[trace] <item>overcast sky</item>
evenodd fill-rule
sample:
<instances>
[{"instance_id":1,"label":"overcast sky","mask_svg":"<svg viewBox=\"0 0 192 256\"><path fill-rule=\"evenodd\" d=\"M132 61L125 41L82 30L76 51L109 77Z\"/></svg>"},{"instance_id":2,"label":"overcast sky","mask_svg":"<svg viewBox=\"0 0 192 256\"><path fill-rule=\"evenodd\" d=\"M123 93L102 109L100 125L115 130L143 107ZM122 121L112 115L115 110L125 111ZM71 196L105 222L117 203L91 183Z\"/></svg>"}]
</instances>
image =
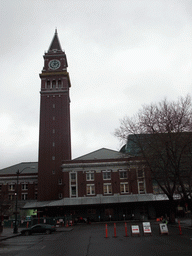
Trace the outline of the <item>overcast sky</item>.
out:
<instances>
[{"instance_id":1,"label":"overcast sky","mask_svg":"<svg viewBox=\"0 0 192 256\"><path fill-rule=\"evenodd\" d=\"M131 116L144 104L162 101L166 96L168 100L176 100L180 96L192 95L192 0L70 0L0 0L1 45L0 49L1 65L0 121L1 125L0 134L0 168L27 161L38 161L39 112L40 100L40 80L39 75L43 67L43 55L48 49L57 27L60 43L67 56L69 72L72 86L70 90L71 107L72 156L74 158L104 147L118 151L122 145L113 135L115 128L119 127L119 120L126 115Z\"/></svg>"}]
</instances>

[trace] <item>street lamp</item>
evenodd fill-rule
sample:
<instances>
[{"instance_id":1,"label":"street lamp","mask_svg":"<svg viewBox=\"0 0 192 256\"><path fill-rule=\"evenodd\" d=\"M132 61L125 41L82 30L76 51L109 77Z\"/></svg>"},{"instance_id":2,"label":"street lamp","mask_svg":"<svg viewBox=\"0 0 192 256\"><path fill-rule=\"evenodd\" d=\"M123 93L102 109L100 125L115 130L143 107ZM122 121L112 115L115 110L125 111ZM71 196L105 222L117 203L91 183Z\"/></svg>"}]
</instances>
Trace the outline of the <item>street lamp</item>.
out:
<instances>
[{"instance_id":1,"label":"street lamp","mask_svg":"<svg viewBox=\"0 0 192 256\"><path fill-rule=\"evenodd\" d=\"M17 207L18 203L18 187L19 175L26 169L35 169L35 166L30 166L32 167L25 167L23 170L19 171L19 168L16 173L17 177L16 190L16 194L15 192L16 197L15 208L15 223L13 233L16 234L18 233L18 229L17 218L17 213L18 215L17 209L18 205Z\"/></svg>"}]
</instances>

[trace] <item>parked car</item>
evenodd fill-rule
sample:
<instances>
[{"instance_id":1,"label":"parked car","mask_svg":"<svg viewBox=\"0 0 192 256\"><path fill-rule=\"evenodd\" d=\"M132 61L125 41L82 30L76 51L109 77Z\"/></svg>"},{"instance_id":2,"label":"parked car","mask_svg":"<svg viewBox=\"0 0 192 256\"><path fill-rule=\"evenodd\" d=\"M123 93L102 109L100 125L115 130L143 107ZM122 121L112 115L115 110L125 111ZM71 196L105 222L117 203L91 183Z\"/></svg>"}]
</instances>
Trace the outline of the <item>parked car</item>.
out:
<instances>
[{"instance_id":1,"label":"parked car","mask_svg":"<svg viewBox=\"0 0 192 256\"><path fill-rule=\"evenodd\" d=\"M21 229L21 234L24 235L30 235L34 233L44 233L49 234L56 231L56 228L54 226L46 224L38 224L31 227L27 228L26 228L22 230Z\"/></svg>"},{"instance_id":2,"label":"parked car","mask_svg":"<svg viewBox=\"0 0 192 256\"><path fill-rule=\"evenodd\" d=\"M80 217L76 217L75 219L75 223L87 223L87 218Z\"/></svg>"}]
</instances>

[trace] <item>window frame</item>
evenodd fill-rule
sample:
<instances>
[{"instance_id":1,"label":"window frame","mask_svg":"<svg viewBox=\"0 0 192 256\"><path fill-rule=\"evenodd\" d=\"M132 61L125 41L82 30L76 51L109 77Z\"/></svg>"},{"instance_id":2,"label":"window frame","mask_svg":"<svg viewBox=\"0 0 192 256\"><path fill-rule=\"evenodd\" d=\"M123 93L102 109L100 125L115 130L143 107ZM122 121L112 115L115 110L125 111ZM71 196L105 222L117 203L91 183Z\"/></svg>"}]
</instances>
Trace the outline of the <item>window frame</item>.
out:
<instances>
[{"instance_id":1,"label":"window frame","mask_svg":"<svg viewBox=\"0 0 192 256\"><path fill-rule=\"evenodd\" d=\"M119 178L122 179L127 179L128 177L128 171L126 170L119 170ZM123 177L121 177L121 173L122 174L124 173L125 174L126 172L126 177L124 177L124 174Z\"/></svg>"},{"instance_id":2,"label":"window frame","mask_svg":"<svg viewBox=\"0 0 192 256\"><path fill-rule=\"evenodd\" d=\"M25 191L28 190L28 183L22 183L21 185L21 189Z\"/></svg>"},{"instance_id":3,"label":"window frame","mask_svg":"<svg viewBox=\"0 0 192 256\"><path fill-rule=\"evenodd\" d=\"M143 180L138 180L138 193L141 194L146 194L146 192L145 181ZM145 189L141 190L140 189L140 184L143 184L143 188Z\"/></svg>"},{"instance_id":4,"label":"window frame","mask_svg":"<svg viewBox=\"0 0 192 256\"><path fill-rule=\"evenodd\" d=\"M59 193L58 198L61 199L63 198L63 194L61 193Z\"/></svg>"},{"instance_id":5,"label":"window frame","mask_svg":"<svg viewBox=\"0 0 192 256\"><path fill-rule=\"evenodd\" d=\"M71 190L71 197L76 197L77 195L77 186L74 184L72 184L70 188ZM75 194L72 193L73 191L72 187L73 188L75 188Z\"/></svg>"},{"instance_id":6,"label":"window frame","mask_svg":"<svg viewBox=\"0 0 192 256\"><path fill-rule=\"evenodd\" d=\"M111 180L111 170L105 170L107 171L102 171L103 175L103 180ZM108 173L110 177L106 177L104 176L108 176Z\"/></svg>"},{"instance_id":7,"label":"window frame","mask_svg":"<svg viewBox=\"0 0 192 256\"><path fill-rule=\"evenodd\" d=\"M86 181L94 181L95 179L94 171L89 171L91 172L86 172ZM93 176L93 177L92 178L92 176ZM89 177L89 178L88 179L88 177Z\"/></svg>"},{"instance_id":8,"label":"window frame","mask_svg":"<svg viewBox=\"0 0 192 256\"><path fill-rule=\"evenodd\" d=\"M62 179L58 179L58 185L62 185Z\"/></svg>"},{"instance_id":9,"label":"window frame","mask_svg":"<svg viewBox=\"0 0 192 256\"><path fill-rule=\"evenodd\" d=\"M9 183L8 186L8 190L11 191L15 191L15 186L16 188L15 183Z\"/></svg>"},{"instance_id":10,"label":"window frame","mask_svg":"<svg viewBox=\"0 0 192 256\"><path fill-rule=\"evenodd\" d=\"M22 193L21 196L21 200L24 201L28 200L28 193Z\"/></svg>"},{"instance_id":11,"label":"window frame","mask_svg":"<svg viewBox=\"0 0 192 256\"><path fill-rule=\"evenodd\" d=\"M110 183L104 183L103 186L103 194L106 195L112 195L112 184ZM106 191L108 192L105 192L105 187L107 188ZM110 193L110 191L111 191L111 192Z\"/></svg>"},{"instance_id":12,"label":"window frame","mask_svg":"<svg viewBox=\"0 0 192 256\"><path fill-rule=\"evenodd\" d=\"M72 182L76 182L77 180L77 173L75 172L70 172L70 181ZM75 179L72 179L72 175L75 175Z\"/></svg>"},{"instance_id":13,"label":"window frame","mask_svg":"<svg viewBox=\"0 0 192 256\"><path fill-rule=\"evenodd\" d=\"M121 182L120 185L120 193L123 194L128 194L129 193L129 183L127 182ZM122 192L121 187L122 185L124 189L123 190ZM127 188L128 191L126 191L126 186L127 184L128 190Z\"/></svg>"},{"instance_id":14,"label":"window frame","mask_svg":"<svg viewBox=\"0 0 192 256\"><path fill-rule=\"evenodd\" d=\"M95 184L87 184L86 187L86 193L88 196L95 195ZM88 187L90 192L89 194L88 192Z\"/></svg>"},{"instance_id":15,"label":"window frame","mask_svg":"<svg viewBox=\"0 0 192 256\"><path fill-rule=\"evenodd\" d=\"M8 194L8 199L9 201L13 201L15 196L14 194Z\"/></svg>"}]
</instances>

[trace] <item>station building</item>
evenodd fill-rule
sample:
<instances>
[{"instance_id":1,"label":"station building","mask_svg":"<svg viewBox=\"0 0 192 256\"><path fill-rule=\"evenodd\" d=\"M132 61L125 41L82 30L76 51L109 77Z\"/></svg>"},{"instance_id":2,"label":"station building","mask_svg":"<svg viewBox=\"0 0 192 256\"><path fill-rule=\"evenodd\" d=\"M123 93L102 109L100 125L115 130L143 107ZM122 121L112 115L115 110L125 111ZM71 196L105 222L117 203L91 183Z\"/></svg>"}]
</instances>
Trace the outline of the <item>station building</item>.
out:
<instances>
[{"instance_id":1,"label":"station building","mask_svg":"<svg viewBox=\"0 0 192 256\"><path fill-rule=\"evenodd\" d=\"M67 57L60 44L57 32L56 30L53 39L48 50L44 55L44 65L40 77L41 81L40 102L40 122L39 145L39 156L38 163L23 163L0 170L0 182L1 196L3 195L2 191L6 191L9 201L14 201L14 194L17 193L23 210L30 210L36 212L45 217L64 216L70 216L77 218L82 216L95 221L110 220L155 218L156 214L161 215L168 204L168 198L164 195L154 193L153 184L150 173L141 157L136 157L116 151L104 148L98 150L72 160L71 155L70 105L70 97L69 92L71 85L68 70ZM16 172L18 169L20 173L18 182ZM31 168L35 166L34 170ZM16 186L17 182L19 187Z\"/></svg>"}]
</instances>

